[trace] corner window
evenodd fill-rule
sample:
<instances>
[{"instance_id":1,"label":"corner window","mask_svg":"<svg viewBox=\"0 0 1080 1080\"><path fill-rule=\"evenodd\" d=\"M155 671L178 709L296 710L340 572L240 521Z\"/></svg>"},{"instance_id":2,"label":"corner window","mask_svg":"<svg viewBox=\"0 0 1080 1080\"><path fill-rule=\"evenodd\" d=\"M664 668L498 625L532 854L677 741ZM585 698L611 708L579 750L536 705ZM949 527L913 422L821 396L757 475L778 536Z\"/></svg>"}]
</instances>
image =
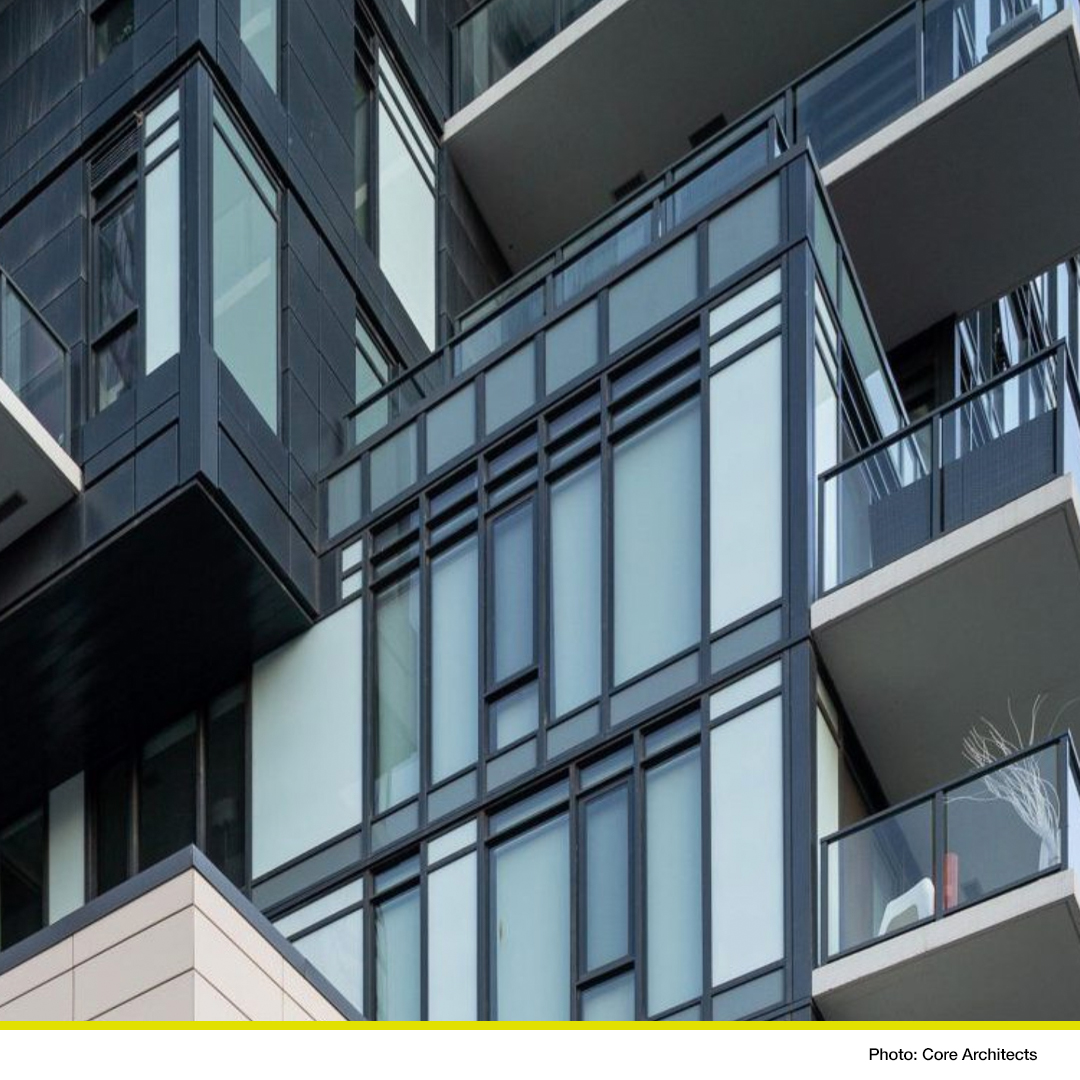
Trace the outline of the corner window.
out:
<instances>
[{"instance_id":1,"label":"corner window","mask_svg":"<svg viewBox=\"0 0 1080 1080\"><path fill-rule=\"evenodd\" d=\"M99 66L107 60L114 50L133 35L135 22L134 9L134 0L106 0L91 13L91 45L93 66Z\"/></svg>"},{"instance_id":2,"label":"corner window","mask_svg":"<svg viewBox=\"0 0 1080 1080\"><path fill-rule=\"evenodd\" d=\"M240 38L270 86L277 93L278 14L277 7L278 0L240 0Z\"/></svg>"},{"instance_id":3,"label":"corner window","mask_svg":"<svg viewBox=\"0 0 1080 1080\"><path fill-rule=\"evenodd\" d=\"M178 720L144 742L138 749L98 773L91 790L94 825L92 844L95 892L98 896L187 845L197 844L234 884L242 886L246 879L246 783L247 695L241 687L219 697L207 707Z\"/></svg>"},{"instance_id":4,"label":"corner window","mask_svg":"<svg viewBox=\"0 0 1080 1080\"><path fill-rule=\"evenodd\" d=\"M278 429L278 213L276 188L221 104L214 102L212 211L213 233L213 343L216 354L275 433Z\"/></svg>"},{"instance_id":5,"label":"corner window","mask_svg":"<svg viewBox=\"0 0 1080 1080\"><path fill-rule=\"evenodd\" d=\"M144 373L152 371L180 351L180 91L175 89L145 114L141 126L129 129L91 162L92 230L91 380L90 405L93 412L107 408ZM140 233L140 198L143 202L141 219L145 224Z\"/></svg>"}]
</instances>

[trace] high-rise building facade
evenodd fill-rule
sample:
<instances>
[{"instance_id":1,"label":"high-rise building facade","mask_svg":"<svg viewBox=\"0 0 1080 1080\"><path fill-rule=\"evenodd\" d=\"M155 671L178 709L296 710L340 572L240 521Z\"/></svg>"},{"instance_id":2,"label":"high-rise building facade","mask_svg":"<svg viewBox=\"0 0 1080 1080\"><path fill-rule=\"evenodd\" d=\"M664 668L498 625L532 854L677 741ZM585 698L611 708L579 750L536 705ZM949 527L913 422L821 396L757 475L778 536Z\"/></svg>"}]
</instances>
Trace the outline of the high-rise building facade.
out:
<instances>
[{"instance_id":1,"label":"high-rise building facade","mask_svg":"<svg viewBox=\"0 0 1080 1080\"><path fill-rule=\"evenodd\" d=\"M782 0L770 7L662 0L9 0L0 3L0 1018L607 1020L1074 1017L1080 1000L1079 778L1069 730L1079 714L1072 644L1080 622L1078 319L1080 227L1067 182L1080 164L1080 14L1071 0Z\"/></svg>"}]
</instances>

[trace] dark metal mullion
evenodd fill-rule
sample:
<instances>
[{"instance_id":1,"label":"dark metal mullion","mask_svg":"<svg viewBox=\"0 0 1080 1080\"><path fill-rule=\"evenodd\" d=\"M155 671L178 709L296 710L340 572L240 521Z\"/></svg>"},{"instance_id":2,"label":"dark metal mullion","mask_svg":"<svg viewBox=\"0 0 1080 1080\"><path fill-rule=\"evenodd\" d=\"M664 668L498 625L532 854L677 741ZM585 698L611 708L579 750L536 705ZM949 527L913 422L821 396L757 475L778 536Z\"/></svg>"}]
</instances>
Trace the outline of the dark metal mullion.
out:
<instances>
[{"instance_id":1,"label":"dark metal mullion","mask_svg":"<svg viewBox=\"0 0 1080 1080\"><path fill-rule=\"evenodd\" d=\"M569 779L570 794L567 821L569 848L569 943L569 985L566 989L569 996L568 1016L572 1020L580 1019L580 996L578 992L578 983L581 973L587 966L584 955L587 927L587 893L588 883L586 863L587 853L586 820L579 794L579 770L571 768Z\"/></svg>"},{"instance_id":2,"label":"dark metal mullion","mask_svg":"<svg viewBox=\"0 0 1080 1080\"><path fill-rule=\"evenodd\" d=\"M700 896L701 902L700 923L702 947L700 965L701 1005L700 1018L707 1020L712 1020L711 990L713 985L712 970L712 871L711 854L712 832L711 797L711 742L713 733L708 722L708 707L709 697L705 694L698 707L700 725L699 740L700 794Z\"/></svg>"},{"instance_id":3,"label":"dark metal mullion","mask_svg":"<svg viewBox=\"0 0 1080 1080\"><path fill-rule=\"evenodd\" d=\"M490 867L492 857L488 832L489 818L487 813L478 813L477 818L477 910L478 922L477 931L478 953L477 985L478 993L478 1020L494 1019L494 1000L493 939L495 935L493 889Z\"/></svg>"},{"instance_id":4,"label":"dark metal mullion","mask_svg":"<svg viewBox=\"0 0 1080 1080\"><path fill-rule=\"evenodd\" d=\"M632 798L632 823L631 828L636 856L633 860L632 909L633 940L637 950L637 958L635 984L635 1018L645 1018L647 1014L647 980L648 974L647 951L646 873L645 784L646 771L642 764L644 753L644 735L640 729L634 733L633 742L635 762L629 780L629 785Z\"/></svg>"},{"instance_id":5,"label":"dark metal mullion","mask_svg":"<svg viewBox=\"0 0 1080 1080\"><path fill-rule=\"evenodd\" d=\"M195 718L196 723L194 744L194 754L195 790L193 794L195 805L195 845L209 857L207 829L207 809L208 775L210 746L209 733L210 716L208 707L198 709Z\"/></svg>"}]
</instances>

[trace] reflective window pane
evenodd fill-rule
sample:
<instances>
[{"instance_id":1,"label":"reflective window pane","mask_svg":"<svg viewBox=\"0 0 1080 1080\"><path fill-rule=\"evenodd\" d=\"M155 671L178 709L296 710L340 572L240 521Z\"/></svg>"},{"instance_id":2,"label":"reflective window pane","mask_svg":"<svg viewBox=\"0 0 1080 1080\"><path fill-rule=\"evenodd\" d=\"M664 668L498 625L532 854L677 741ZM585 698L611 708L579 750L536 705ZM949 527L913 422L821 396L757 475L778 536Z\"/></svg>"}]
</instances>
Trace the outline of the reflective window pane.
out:
<instances>
[{"instance_id":1,"label":"reflective window pane","mask_svg":"<svg viewBox=\"0 0 1080 1080\"><path fill-rule=\"evenodd\" d=\"M39 810L0 830L0 949L6 949L43 927L45 911L46 863L45 814Z\"/></svg>"},{"instance_id":2,"label":"reflective window pane","mask_svg":"<svg viewBox=\"0 0 1080 1080\"><path fill-rule=\"evenodd\" d=\"M635 1011L634 994L635 986L633 973L627 973L594 986L583 992L581 1000L582 1020L592 1022L633 1021Z\"/></svg>"},{"instance_id":3,"label":"reflective window pane","mask_svg":"<svg viewBox=\"0 0 1080 1080\"><path fill-rule=\"evenodd\" d=\"M370 236L369 189L371 166L371 90L366 76L358 65L354 74L354 123L353 127L354 149L354 218L357 229L364 240L368 241Z\"/></svg>"},{"instance_id":4,"label":"reflective window pane","mask_svg":"<svg viewBox=\"0 0 1080 1080\"><path fill-rule=\"evenodd\" d=\"M485 376L485 427L487 433L491 433L533 405L535 401L535 347L531 342L491 368Z\"/></svg>"},{"instance_id":5,"label":"reflective window pane","mask_svg":"<svg viewBox=\"0 0 1080 1080\"><path fill-rule=\"evenodd\" d=\"M648 771L646 779L647 1010L651 1016L701 994L702 909L701 886L701 794L700 750L696 748Z\"/></svg>"},{"instance_id":6,"label":"reflective window pane","mask_svg":"<svg viewBox=\"0 0 1080 1080\"><path fill-rule=\"evenodd\" d=\"M434 347L436 314L435 271L436 210L433 186L435 147L413 111L390 68L384 62L380 66L380 91L378 117L378 169L379 175L378 246L380 266L429 349Z\"/></svg>"},{"instance_id":7,"label":"reflective window pane","mask_svg":"<svg viewBox=\"0 0 1080 1080\"><path fill-rule=\"evenodd\" d=\"M655 665L699 640L701 631L700 530L701 500L700 463L700 412L697 400L685 403L618 445L614 452L614 676L617 684Z\"/></svg>"},{"instance_id":8,"label":"reflective window pane","mask_svg":"<svg viewBox=\"0 0 1080 1080\"><path fill-rule=\"evenodd\" d=\"M362 908L294 941L295 948L318 969L321 974L359 1010L363 1009L363 934L364 914Z\"/></svg>"},{"instance_id":9,"label":"reflective window pane","mask_svg":"<svg viewBox=\"0 0 1080 1080\"><path fill-rule=\"evenodd\" d=\"M561 716L599 695L600 689L601 625L601 526L600 463L598 459L551 487L551 651L554 716Z\"/></svg>"},{"instance_id":10,"label":"reflective window pane","mask_svg":"<svg viewBox=\"0 0 1080 1080\"><path fill-rule=\"evenodd\" d=\"M494 944L493 969L493 1020L565 1020L569 1018L570 984L570 954L569 835L567 817L560 816L492 850Z\"/></svg>"},{"instance_id":11,"label":"reflective window pane","mask_svg":"<svg viewBox=\"0 0 1080 1080\"><path fill-rule=\"evenodd\" d=\"M218 699L210 706L207 725L206 770L206 852L217 867L236 885L243 887L245 876L246 790L246 756L245 752L246 698L245 690L241 688Z\"/></svg>"},{"instance_id":12,"label":"reflective window pane","mask_svg":"<svg viewBox=\"0 0 1080 1080\"><path fill-rule=\"evenodd\" d=\"M691 234L637 269L612 287L609 294L609 351L616 351L691 301L697 294L697 237Z\"/></svg>"},{"instance_id":13,"label":"reflective window pane","mask_svg":"<svg viewBox=\"0 0 1080 1080\"><path fill-rule=\"evenodd\" d=\"M132 781L130 768L127 761L120 760L112 764L98 776L96 784L94 846L95 844L96 895L101 895L126 880L129 870L129 843L131 825Z\"/></svg>"},{"instance_id":14,"label":"reflective window pane","mask_svg":"<svg viewBox=\"0 0 1080 1080\"><path fill-rule=\"evenodd\" d=\"M243 170L237 156L215 128L213 152L213 345L217 354L271 428L277 430L278 398L278 345L277 224L273 214Z\"/></svg>"},{"instance_id":15,"label":"reflective window pane","mask_svg":"<svg viewBox=\"0 0 1080 1080\"><path fill-rule=\"evenodd\" d=\"M98 7L92 14L94 62L95 66L103 63L117 47L129 39L135 31L135 0L113 0Z\"/></svg>"},{"instance_id":16,"label":"reflective window pane","mask_svg":"<svg viewBox=\"0 0 1080 1080\"><path fill-rule=\"evenodd\" d=\"M428 880L428 1018L432 1020L456 1020L469 1021L477 1019L477 854L471 853L430 874Z\"/></svg>"},{"instance_id":17,"label":"reflective window pane","mask_svg":"<svg viewBox=\"0 0 1080 1080\"><path fill-rule=\"evenodd\" d=\"M277 88L277 9L279 0L240 0L240 39L247 48L259 69L273 90Z\"/></svg>"},{"instance_id":18,"label":"reflective window pane","mask_svg":"<svg viewBox=\"0 0 1080 1080\"><path fill-rule=\"evenodd\" d=\"M420 888L413 889L375 906L375 1019L391 1021L420 1020Z\"/></svg>"},{"instance_id":19,"label":"reflective window pane","mask_svg":"<svg viewBox=\"0 0 1080 1080\"><path fill-rule=\"evenodd\" d=\"M117 400L120 394L134 384L138 361L137 327L132 326L113 335L94 349L94 384L93 393L97 410L101 411Z\"/></svg>"},{"instance_id":20,"label":"reflective window pane","mask_svg":"<svg viewBox=\"0 0 1080 1080\"><path fill-rule=\"evenodd\" d=\"M586 968L591 971L627 955L629 951L629 795L627 787L620 787L588 802L585 807L587 944L586 949Z\"/></svg>"},{"instance_id":21,"label":"reflective window pane","mask_svg":"<svg viewBox=\"0 0 1080 1080\"><path fill-rule=\"evenodd\" d=\"M527 686L511 693L491 706L491 744L493 749L501 749L536 731L538 724L538 688L534 682Z\"/></svg>"},{"instance_id":22,"label":"reflective window pane","mask_svg":"<svg viewBox=\"0 0 1080 1080\"><path fill-rule=\"evenodd\" d=\"M529 502L496 519L492 529L492 540L494 551L494 622L493 662L495 682L499 682L534 662L533 575L533 504Z\"/></svg>"},{"instance_id":23,"label":"reflective window pane","mask_svg":"<svg viewBox=\"0 0 1080 1080\"><path fill-rule=\"evenodd\" d=\"M475 403L475 387L470 385L443 401L428 412L426 424L426 439L427 471L433 471L462 452L474 443L476 436Z\"/></svg>"},{"instance_id":24,"label":"reflective window pane","mask_svg":"<svg viewBox=\"0 0 1080 1080\"><path fill-rule=\"evenodd\" d=\"M55 787L49 792L48 809L48 919L50 924L85 904L86 840L86 807L84 774L80 773Z\"/></svg>"},{"instance_id":25,"label":"reflective window pane","mask_svg":"<svg viewBox=\"0 0 1080 1080\"><path fill-rule=\"evenodd\" d=\"M136 225L135 198L131 195L97 225L96 254L97 263L96 314L96 325L99 332L107 329L123 316L134 309L137 303L136 264L135 247Z\"/></svg>"},{"instance_id":26,"label":"reflective window pane","mask_svg":"<svg viewBox=\"0 0 1080 1080\"><path fill-rule=\"evenodd\" d=\"M414 574L381 592L376 599L377 732L375 801L377 811L382 811L417 793L419 785L419 682L420 678L419 615L419 586L418 577Z\"/></svg>"},{"instance_id":27,"label":"reflective window pane","mask_svg":"<svg viewBox=\"0 0 1080 1080\"><path fill-rule=\"evenodd\" d=\"M175 151L147 174L145 187L146 209L145 262L146 272L146 373L151 372L162 363L179 352L180 316L180 153Z\"/></svg>"},{"instance_id":28,"label":"reflective window pane","mask_svg":"<svg viewBox=\"0 0 1080 1080\"><path fill-rule=\"evenodd\" d=\"M148 741L142 749L139 776L139 869L145 869L178 850L195 842L195 780L196 724L194 716L189 716L166 729Z\"/></svg>"},{"instance_id":29,"label":"reflective window pane","mask_svg":"<svg viewBox=\"0 0 1080 1080\"><path fill-rule=\"evenodd\" d=\"M764 184L710 220L708 229L709 263L709 285L717 285L777 245L780 239L780 186L778 178Z\"/></svg>"},{"instance_id":30,"label":"reflective window pane","mask_svg":"<svg viewBox=\"0 0 1080 1080\"><path fill-rule=\"evenodd\" d=\"M432 781L436 783L475 762L477 754L479 669L478 574L477 539L472 537L431 561L431 729Z\"/></svg>"}]
</instances>

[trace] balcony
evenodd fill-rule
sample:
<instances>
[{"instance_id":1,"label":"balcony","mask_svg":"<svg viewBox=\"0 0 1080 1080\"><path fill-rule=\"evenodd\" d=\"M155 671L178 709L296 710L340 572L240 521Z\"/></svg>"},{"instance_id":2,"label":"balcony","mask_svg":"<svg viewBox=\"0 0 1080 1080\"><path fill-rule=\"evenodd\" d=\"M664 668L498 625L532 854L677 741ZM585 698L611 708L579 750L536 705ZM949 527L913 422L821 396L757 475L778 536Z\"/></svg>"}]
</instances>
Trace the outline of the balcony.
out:
<instances>
[{"instance_id":1,"label":"balcony","mask_svg":"<svg viewBox=\"0 0 1080 1080\"><path fill-rule=\"evenodd\" d=\"M1079 689L1074 654L1075 629L1080 623L1080 531L1074 479L1080 466L1077 385L1068 350L1058 344L824 474L819 481L819 597L811 611L812 630L834 684L887 796L895 802L942 781L962 768L961 736L980 717L1027 725L1040 697L1048 697L1047 716L1061 710L1060 724L1071 726L1080 716L1070 703Z\"/></svg>"},{"instance_id":2,"label":"balcony","mask_svg":"<svg viewBox=\"0 0 1080 1080\"><path fill-rule=\"evenodd\" d=\"M1023 751L821 841L820 965L813 974L813 994L819 1009L828 1020L1015 1019L1077 1019L1080 1015L1080 918L1075 873L1080 852L1080 800L1076 759L1068 735Z\"/></svg>"},{"instance_id":3,"label":"balcony","mask_svg":"<svg viewBox=\"0 0 1080 1080\"><path fill-rule=\"evenodd\" d=\"M1080 166L1080 53L1073 17L1076 0L1035 0L1016 9L1002 0L934 0L897 9L888 3L813 6L773 5L775 18L742 26L744 10L696 2L662 14L643 0L602 1L542 46L449 120L446 144L511 267L517 271L605 207L628 178L655 176L695 132L722 125L722 118L776 114L791 143L806 135L814 145L857 265L873 267L866 288L887 348L936 320L1005 290L1012 282L1080 245L1067 197L1053 179ZM490 6L508 11L516 6L505 0L478 8L459 26L459 43ZM911 280L902 297L895 294L896 241ZM634 138L621 137L631 116ZM893 11L886 22L858 36Z\"/></svg>"},{"instance_id":4,"label":"balcony","mask_svg":"<svg viewBox=\"0 0 1080 1080\"><path fill-rule=\"evenodd\" d=\"M474 8L457 27L455 53L459 109L445 127L446 146L513 270L521 269L612 204L612 193L633 176L652 177L698 142L697 134L749 114L760 102L898 9L897 0L819 0L811 5L795 0L772 0L767 20L756 4L719 4L711 0L512 0L490 0Z\"/></svg>"},{"instance_id":5,"label":"balcony","mask_svg":"<svg viewBox=\"0 0 1080 1080\"><path fill-rule=\"evenodd\" d=\"M4 549L82 490L82 472L68 454L70 413L69 363L65 348L9 279L0 271L0 468L0 550Z\"/></svg>"}]
</instances>

